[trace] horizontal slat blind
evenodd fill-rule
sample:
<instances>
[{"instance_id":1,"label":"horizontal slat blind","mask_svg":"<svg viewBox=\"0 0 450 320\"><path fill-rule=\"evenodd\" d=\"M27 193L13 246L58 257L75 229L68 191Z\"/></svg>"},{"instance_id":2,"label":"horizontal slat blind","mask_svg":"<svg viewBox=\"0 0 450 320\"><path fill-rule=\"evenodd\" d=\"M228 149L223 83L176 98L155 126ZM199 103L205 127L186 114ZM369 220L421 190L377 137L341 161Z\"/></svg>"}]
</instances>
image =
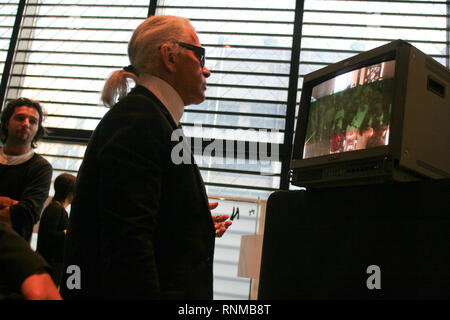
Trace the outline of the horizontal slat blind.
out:
<instances>
[{"instance_id":1,"label":"horizontal slat blind","mask_svg":"<svg viewBox=\"0 0 450 320\"><path fill-rule=\"evenodd\" d=\"M100 102L100 93L106 79L111 72L128 64L127 51L127 43L135 27L145 19L148 11L148 1L99 1L83 0L79 1L29 0L26 5L7 92L6 102L20 96L28 97L40 101L48 113L44 124L51 130L51 136L65 142L78 141L81 145L66 145L61 143L41 142L37 151L45 154L55 168L54 177L62 172L77 172L84 149L84 145L92 131L107 110ZM72 152L76 152L76 157L72 159Z\"/></svg>"},{"instance_id":2,"label":"horizontal slat blind","mask_svg":"<svg viewBox=\"0 0 450 320\"><path fill-rule=\"evenodd\" d=\"M448 66L449 56L448 27L448 8L449 4L444 1L362 1L306 0L305 5L302 44L301 64L300 77L308 73L330 64L382 45L394 40L401 39L409 42L444 65Z\"/></svg>"},{"instance_id":3,"label":"horizontal slat blind","mask_svg":"<svg viewBox=\"0 0 450 320\"><path fill-rule=\"evenodd\" d=\"M222 139L230 141L245 141L257 144L263 134L270 151L277 149L281 152L281 145L284 140L285 120L292 40L295 1L283 1L274 3L273 1L229 1L225 2L169 0L160 2L155 14L183 16L190 19L196 30L202 44L206 50L206 67L212 71L208 81L207 100L200 105L187 107L182 120L186 135L200 139ZM209 193L231 196L258 197L267 198L271 191L279 188L281 166L278 157L273 157L272 161L260 162L259 155L252 154L251 150L246 159L232 159L218 156L210 157L206 154L197 154L196 159L199 163Z\"/></svg>"},{"instance_id":4,"label":"horizontal slat blind","mask_svg":"<svg viewBox=\"0 0 450 320\"><path fill-rule=\"evenodd\" d=\"M227 140L244 138L250 141L255 138L254 132L272 131L267 136L268 143L276 144L282 153L286 151L281 148L285 132L285 114L295 1L272 2L232 1L225 4L205 0L189 1L161 1L156 13L181 15L191 19L207 51L207 65L212 71L206 101L201 105L188 107L182 121L188 136ZM27 4L8 90L7 100L20 96L27 96L41 101L48 111L47 126L70 131L53 130L59 134L58 139L67 141L77 131L87 138L107 109L99 103L99 93L109 73L127 64L126 45L132 31L147 15L149 1L73 1L29 0ZM440 1L353 1L310 0L305 3L298 92L300 93L303 75L314 70L398 38L406 40L447 66L449 58L448 23L448 3ZM222 157L208 157L202 149L197 155L208 178L206 182L211 189L232 196L243 193L249 196L265 196L279 186L279 162L271 161L262 164L251 160L228 162ZM0 63L4 62L18 1L2 1L0 19L1 42ZM262 172L264 177L255 186L254 181ZM221 183L228 173L227 188ZM195 127L202 124L201 134Z\"/></svg>"},{"instance_id":5,"label":"horizontal slat blind","mask_svg":"<svg viewBox=\"0 0 450 320\"><path fill-rule=\"evenodd\" d=\"M107 109L100 104L99 95L105 79L113 70L128 64L126 53L127 42L134 28L146 17L148 1L133 1L133 4L125 4L121 1L80 1L74 2L48 1L28 1L26 8L8 92L9 99L19 96L25 96L39 100L45 105L48 115L46 122L46 127L93 130Z\"/></svg>"},{"instance_id":6,"label":"horizontal slat blind","mask_svg":"<svg viewBox=\"0 0 450 320\"><path fill-rule=\"evenodd\" d=\"M19 1L18 0L2 1L0 3L0 78L3 74L3 72L10 42L10 38L12 33Z\"/></svg>"}]
</instances>

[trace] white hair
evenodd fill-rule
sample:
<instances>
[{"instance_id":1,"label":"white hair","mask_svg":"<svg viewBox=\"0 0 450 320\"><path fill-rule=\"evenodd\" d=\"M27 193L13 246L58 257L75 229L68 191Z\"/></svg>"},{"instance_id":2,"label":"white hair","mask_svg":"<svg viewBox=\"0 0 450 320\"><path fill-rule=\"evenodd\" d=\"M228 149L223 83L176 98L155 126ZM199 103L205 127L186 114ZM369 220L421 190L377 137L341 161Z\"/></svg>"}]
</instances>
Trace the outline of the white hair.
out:
<instances>
[{"instance_id":1,"label":"white hair","mask_svg":"<svg viewBox=\"0 0 450 320\"><path fill-rule=\"evenodd\" d=\"M189 31L193 28L189 20L181 17L160 15L162 16L153 16L148 18L136 28L128 44L128 55L133 71L121 69L113 72L106 82L103 89L101 99L107 107L111 107L119 100L127 94L129 90L129 80L136 82L139 74L146 73L152 74L161 62L159 48L165 43L173 43L188 39Z\"/></svg>"}]
</instances>

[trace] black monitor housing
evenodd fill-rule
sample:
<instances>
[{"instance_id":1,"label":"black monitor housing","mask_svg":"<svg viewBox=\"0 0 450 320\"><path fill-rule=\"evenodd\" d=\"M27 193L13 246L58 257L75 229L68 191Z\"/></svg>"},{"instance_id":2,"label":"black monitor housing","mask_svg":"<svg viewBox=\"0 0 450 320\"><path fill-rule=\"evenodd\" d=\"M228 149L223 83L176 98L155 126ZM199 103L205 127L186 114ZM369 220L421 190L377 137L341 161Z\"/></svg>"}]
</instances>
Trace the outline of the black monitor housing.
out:
<instances>
[{"instance_id":1,"label":"black monitor housing","mask_svg":"<svg viewBox=\"0 0 450 320\"><path fill-rule=\"evenodd\" d=\"M449 94L450 70L405 41L398 40L331 65L304 76L291 164L291 181L294 185L306 187L317 187L389 181L407 181L432 178L450 178L450 101Z\"/></svg>"}]
</instances>

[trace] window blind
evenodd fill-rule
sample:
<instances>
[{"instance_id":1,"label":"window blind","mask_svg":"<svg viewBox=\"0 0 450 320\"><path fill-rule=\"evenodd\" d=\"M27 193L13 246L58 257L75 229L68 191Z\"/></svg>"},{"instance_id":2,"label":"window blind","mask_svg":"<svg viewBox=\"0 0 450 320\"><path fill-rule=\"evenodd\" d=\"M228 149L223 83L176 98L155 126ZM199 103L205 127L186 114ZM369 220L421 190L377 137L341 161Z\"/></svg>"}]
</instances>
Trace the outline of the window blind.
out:
<instances>
[{"instance_id":1,"label":"window blind","mask_svg":"<svg viewBox=\"0 0 450 320\"><path fill-rule=\"evenodd\" d=\"M18 0L14 1L4 1L0 2L0 76L2 76L8 51L11 35L13 30L18 4Z\"/></svg>"}]
</instances>

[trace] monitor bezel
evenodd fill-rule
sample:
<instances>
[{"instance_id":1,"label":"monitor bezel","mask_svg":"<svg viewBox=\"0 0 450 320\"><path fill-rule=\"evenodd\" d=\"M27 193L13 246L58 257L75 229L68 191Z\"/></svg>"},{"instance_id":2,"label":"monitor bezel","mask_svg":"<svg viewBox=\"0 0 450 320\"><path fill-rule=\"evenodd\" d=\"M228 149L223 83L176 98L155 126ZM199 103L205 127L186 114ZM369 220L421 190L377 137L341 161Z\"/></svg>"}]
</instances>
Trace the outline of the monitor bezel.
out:
<instances>
[{"instance_id":1,"label":"monitor bezel","mask_svg":"<svg viewBox=\"0 0 450 320\"><path fill-rule=\"evenodd\" d=\"M389 157L399 160L403 120L403 116L404 94L407 82L407 76L409 65L410 44L401 40L397 40L388 44L357 55L308 74L304 78L301 97L300 101L291 162L291 169L324 166L328 166L333 163L352 161L368 158ZM390 133L388 145L375 147L361 150L355 150L303 159L303 151L310 105L311 101L312 89L319 84L342 74L365 67L392 60L396 61L395 69L393 95L393 100L390 118Z\"/></svg>"}]
</instances>

